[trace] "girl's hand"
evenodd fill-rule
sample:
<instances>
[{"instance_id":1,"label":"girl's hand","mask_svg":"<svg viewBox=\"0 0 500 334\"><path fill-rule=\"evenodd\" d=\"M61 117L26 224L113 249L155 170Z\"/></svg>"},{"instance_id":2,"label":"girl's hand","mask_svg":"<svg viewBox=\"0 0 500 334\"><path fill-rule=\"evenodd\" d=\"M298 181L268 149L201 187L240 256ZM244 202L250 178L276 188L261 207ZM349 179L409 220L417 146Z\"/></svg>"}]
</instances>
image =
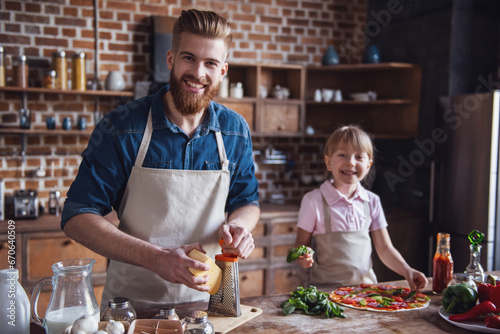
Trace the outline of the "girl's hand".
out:
<instances>
[{"instance_id":1,"label":"girl's hand","mask_svg":"<svg viewBox=\"0 0 500 334\"><path fill-rule=\"evenodd\" d=\"M299 265L302 268L306 269L312 267L313 263L314 263L313 254L311 253L307 253L305 254L300 256L295 260Z\"/></svg>"},{"instance_id":2,"label":"girl's hand","mask_svg":"<svg viewBox=\"0 0 500 334\"><path fill-rule=\"evenodd\" d=\"M410 288L413 291L420 292L425 288L428 283L428 281L424 274L416 270L412 269L411 269L405 277L408 283Z\"/></svg>"}]
</instances>

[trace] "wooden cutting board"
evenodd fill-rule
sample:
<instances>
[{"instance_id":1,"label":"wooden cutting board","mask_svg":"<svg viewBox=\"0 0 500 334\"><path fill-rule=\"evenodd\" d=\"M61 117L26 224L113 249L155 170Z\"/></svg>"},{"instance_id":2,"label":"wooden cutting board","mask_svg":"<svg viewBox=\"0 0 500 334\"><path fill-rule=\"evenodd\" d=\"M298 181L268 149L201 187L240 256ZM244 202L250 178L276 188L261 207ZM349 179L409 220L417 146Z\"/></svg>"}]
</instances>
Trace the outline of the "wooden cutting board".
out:
<instances>
[{"instance_id":1,"label":"wooden cutting board","mask_svg":"<svg viewBox=\"0 0 500 334\"><path fill-rule=\"evenodd\" d=\"M222 334L227 333L233 329L237 327L262 314L263 310L259 308L245 305L240 305L241 313L242 313L240 317L219 316L209 315L210 322L214 325L215 331L218 334Z\"/></svg>"}]
</instances>

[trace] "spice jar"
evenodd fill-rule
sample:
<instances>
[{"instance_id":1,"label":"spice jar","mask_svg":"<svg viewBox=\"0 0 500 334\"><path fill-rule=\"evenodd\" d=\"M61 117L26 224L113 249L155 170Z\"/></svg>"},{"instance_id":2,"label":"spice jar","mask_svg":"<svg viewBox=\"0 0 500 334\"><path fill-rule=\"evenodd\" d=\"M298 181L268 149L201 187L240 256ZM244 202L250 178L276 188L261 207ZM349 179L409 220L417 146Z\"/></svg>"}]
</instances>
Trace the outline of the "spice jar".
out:
<instances>
[{"instance_id":1,"label":"spice jar","mask_svg":"<svg viewBox=\"0 0 500 334\"><path fill-rule=\"evenodd\" d=\"M211 322L208 320L208 316L207 312L201 311L193 311L186 316L182 325L184 329L184 334L210 334L215 333L215 329Z\"/></svg>"},{"instance_id":2,"label":"spice jar","mask_svg":"<svg viewBox=\"0 0 500 334\"><path fill-rule=\"evenodd\" d=\"M158 307L158 312L155 317L152 318L154 319L175 320L179 320L179 316L177 314L175 310L175 307L160 307L159 309Z\"/></svg>"},{"instance_id":3,"label":"spice jar","mask_svg":"<svg viewBox=\"0 0 500 334\"><path fill-rule=\"evenodd\" d=\"M56 72L57 77L56 80L56 88L59 89L67 89L67 74L66 53L63 51L57 51L59 52L54 52L52 55L52 64L53 68Z\"/></svg>"},{"instance_id":4,"label":"spice jar","mask_svg":"<svg viewBox=\"0 0 500 334\"><path fill-rule=\"evenodd\" d=\"M453 260L450 251L450 235L447 233L438 233L437 238L437 247L436 252L433 259L433 291L436 295L442 293L444 289L448 286L450 282L453 278Z\"/></svg>"},{"instance_id":5,"label":"spice jar","mask_svg":"<svg viewBox=\"0 0 500 334\"><path fill-rule=\"evenodd\" d=\"M59 216L60 212L60 198L61 194L59 190L55 190L50 192L49 196L49 200L48 204L49 208L49 214Z\"/></svg>"},{"instance_id":6,"label":"spice jar","mask_svg":"<svg viewBox=\"0 0 500 334\"><path fill-rule=\"evenodd\" d=\"M136 313L134 309L130 303L130 299L125 297L116 297L108 301L108 306L104 313L102 317L102 321L108 321L112 320L117 321L126 321L130 323L137 318Z\"/></svg>"},{"instance_id":7,"label":"spice jar","mask_svg":"<svg viewBox=\"0 0 500 334\"><path fill-rule=\"evenodd\" d=\"M13 66L14 86L25 88L29 87L28 86L29 66L28 68L27 58L25 55L21 55L21 56L13 58Z\"/></svg>"},{"instance_id":8,"label":"spice jar","mask_svg":"<svg viewBox=\"0 0 500 334\"><path fill-rule=\"evenodd\" d=\"M86 56L84 52L80 52L73 56L72 72L72 89L76 90L85 91L86 89L86 69L85 60Z\"/></svg>"},{"instance_id":9,"label":"spice jar","mask_svg":"<svg viewBox=\"0 0 500 334\"><path fill-rule=\"evenodd\" d=\"M56 88L56 71L54 70L49 70L51 71L47 71L44 76L44 86L45 88L54 89Z\"/></svg>"},{"instance_id":10,"label":"spice jar","mask_svg":"<svg viewBox=\"0 0 500 334\"><path fill-rule=\"evenodd\" d=\"M2 87L6 86L6 79L5 62L5 58L4 51L3 47L0 46L0 87Z\"/></svg>"}]
</instances>

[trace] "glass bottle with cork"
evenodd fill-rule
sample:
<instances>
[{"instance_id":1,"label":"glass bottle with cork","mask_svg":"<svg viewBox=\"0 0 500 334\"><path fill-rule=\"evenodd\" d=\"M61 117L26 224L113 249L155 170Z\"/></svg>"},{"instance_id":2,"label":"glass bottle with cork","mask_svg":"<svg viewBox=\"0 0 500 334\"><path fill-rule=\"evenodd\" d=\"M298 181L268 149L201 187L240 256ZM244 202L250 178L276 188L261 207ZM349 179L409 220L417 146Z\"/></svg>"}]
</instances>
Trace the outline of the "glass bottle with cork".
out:
<instances>
[{"instance_id":1,"label":"glass bottle with cork","mask_svg":"<svg viewBox=\"0 0 500 334\"><path fill-rule=\"evenodd\" d=\"M480 244L484 237L483 233L477 230L473 230L468 236L469 241L471 242L470 249L470 262L466 268L465 273L478 285L484 283L485 275L484 271L480 262L481 252L482 247Z\"/></svg>"},{"instance_id":2,"label":"glass bottle with cork","mask_svg":"<svg viewBox=\"0 0 500 334\"><path fill-rule=\"evenodd\" d=\"M0 87L2 87L6 86L6 72L4 48L0 46Z\"/></svg>"},{"instance_id":3,"label":"glass bottle with cork","mask_svg":"<svg viewBox=\"0 0 500 334\"><path fill-rule=\"evenodd\" d=\"M56 89L67 89L67 70L66 55L65 51L57 51L52 54L52 69L56 71Z\"/></svg>"},{"instance_id":4,"label":"glass bottle with cork","mask_svg":"<svg viewBox=\"0 0 500 334\"><path fill-rule=\"evenodd\" d=\"M86 76L86 56L84 52L80 52L73 55L72 72L72 89L74 90L85 91L87 83Z\"/></svg>"},{"instance_id":5,"label":"glass bottle with cork","mask_svg":"<svg viewBox=\"0 0 500 334\"><path fill-rule=\"evenodd\" d=\"M433 259L433 287L432 289L433 293L438 294L442 293L443 291L453 279L453 260L450 251L450 235L447 233L437 233L437 247L436 252Z\"/></svg>"}]
</instances>

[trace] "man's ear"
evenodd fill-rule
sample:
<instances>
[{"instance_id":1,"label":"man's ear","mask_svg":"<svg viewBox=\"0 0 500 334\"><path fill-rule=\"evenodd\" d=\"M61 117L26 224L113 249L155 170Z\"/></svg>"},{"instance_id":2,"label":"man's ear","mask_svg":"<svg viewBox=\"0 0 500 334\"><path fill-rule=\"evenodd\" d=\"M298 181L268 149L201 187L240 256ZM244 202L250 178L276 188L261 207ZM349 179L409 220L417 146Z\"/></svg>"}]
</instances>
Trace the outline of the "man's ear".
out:
<instances>
[{"instance_id":1,"label":"man's ear","mask_svg":"<svg viewBox=\"0 0 500 334\"><path fill-rule=\"evenodd\" d=\"M227 74L228 68L228 63L226 62L224 62L223 66L221 68L221 73L220 82L222 82L222 81Z\"/></svg>"},{"instance_id":2,"label":"man's ear","mask_svg":"<svg viewBox=\"0 0 500 334\"><path fill-rule=\"evenodd\" d=\"M172 70L174 61L174 54L172 50L168 50L166 57L167 66L170 72Z\"/></svg>"}]
</instances>

